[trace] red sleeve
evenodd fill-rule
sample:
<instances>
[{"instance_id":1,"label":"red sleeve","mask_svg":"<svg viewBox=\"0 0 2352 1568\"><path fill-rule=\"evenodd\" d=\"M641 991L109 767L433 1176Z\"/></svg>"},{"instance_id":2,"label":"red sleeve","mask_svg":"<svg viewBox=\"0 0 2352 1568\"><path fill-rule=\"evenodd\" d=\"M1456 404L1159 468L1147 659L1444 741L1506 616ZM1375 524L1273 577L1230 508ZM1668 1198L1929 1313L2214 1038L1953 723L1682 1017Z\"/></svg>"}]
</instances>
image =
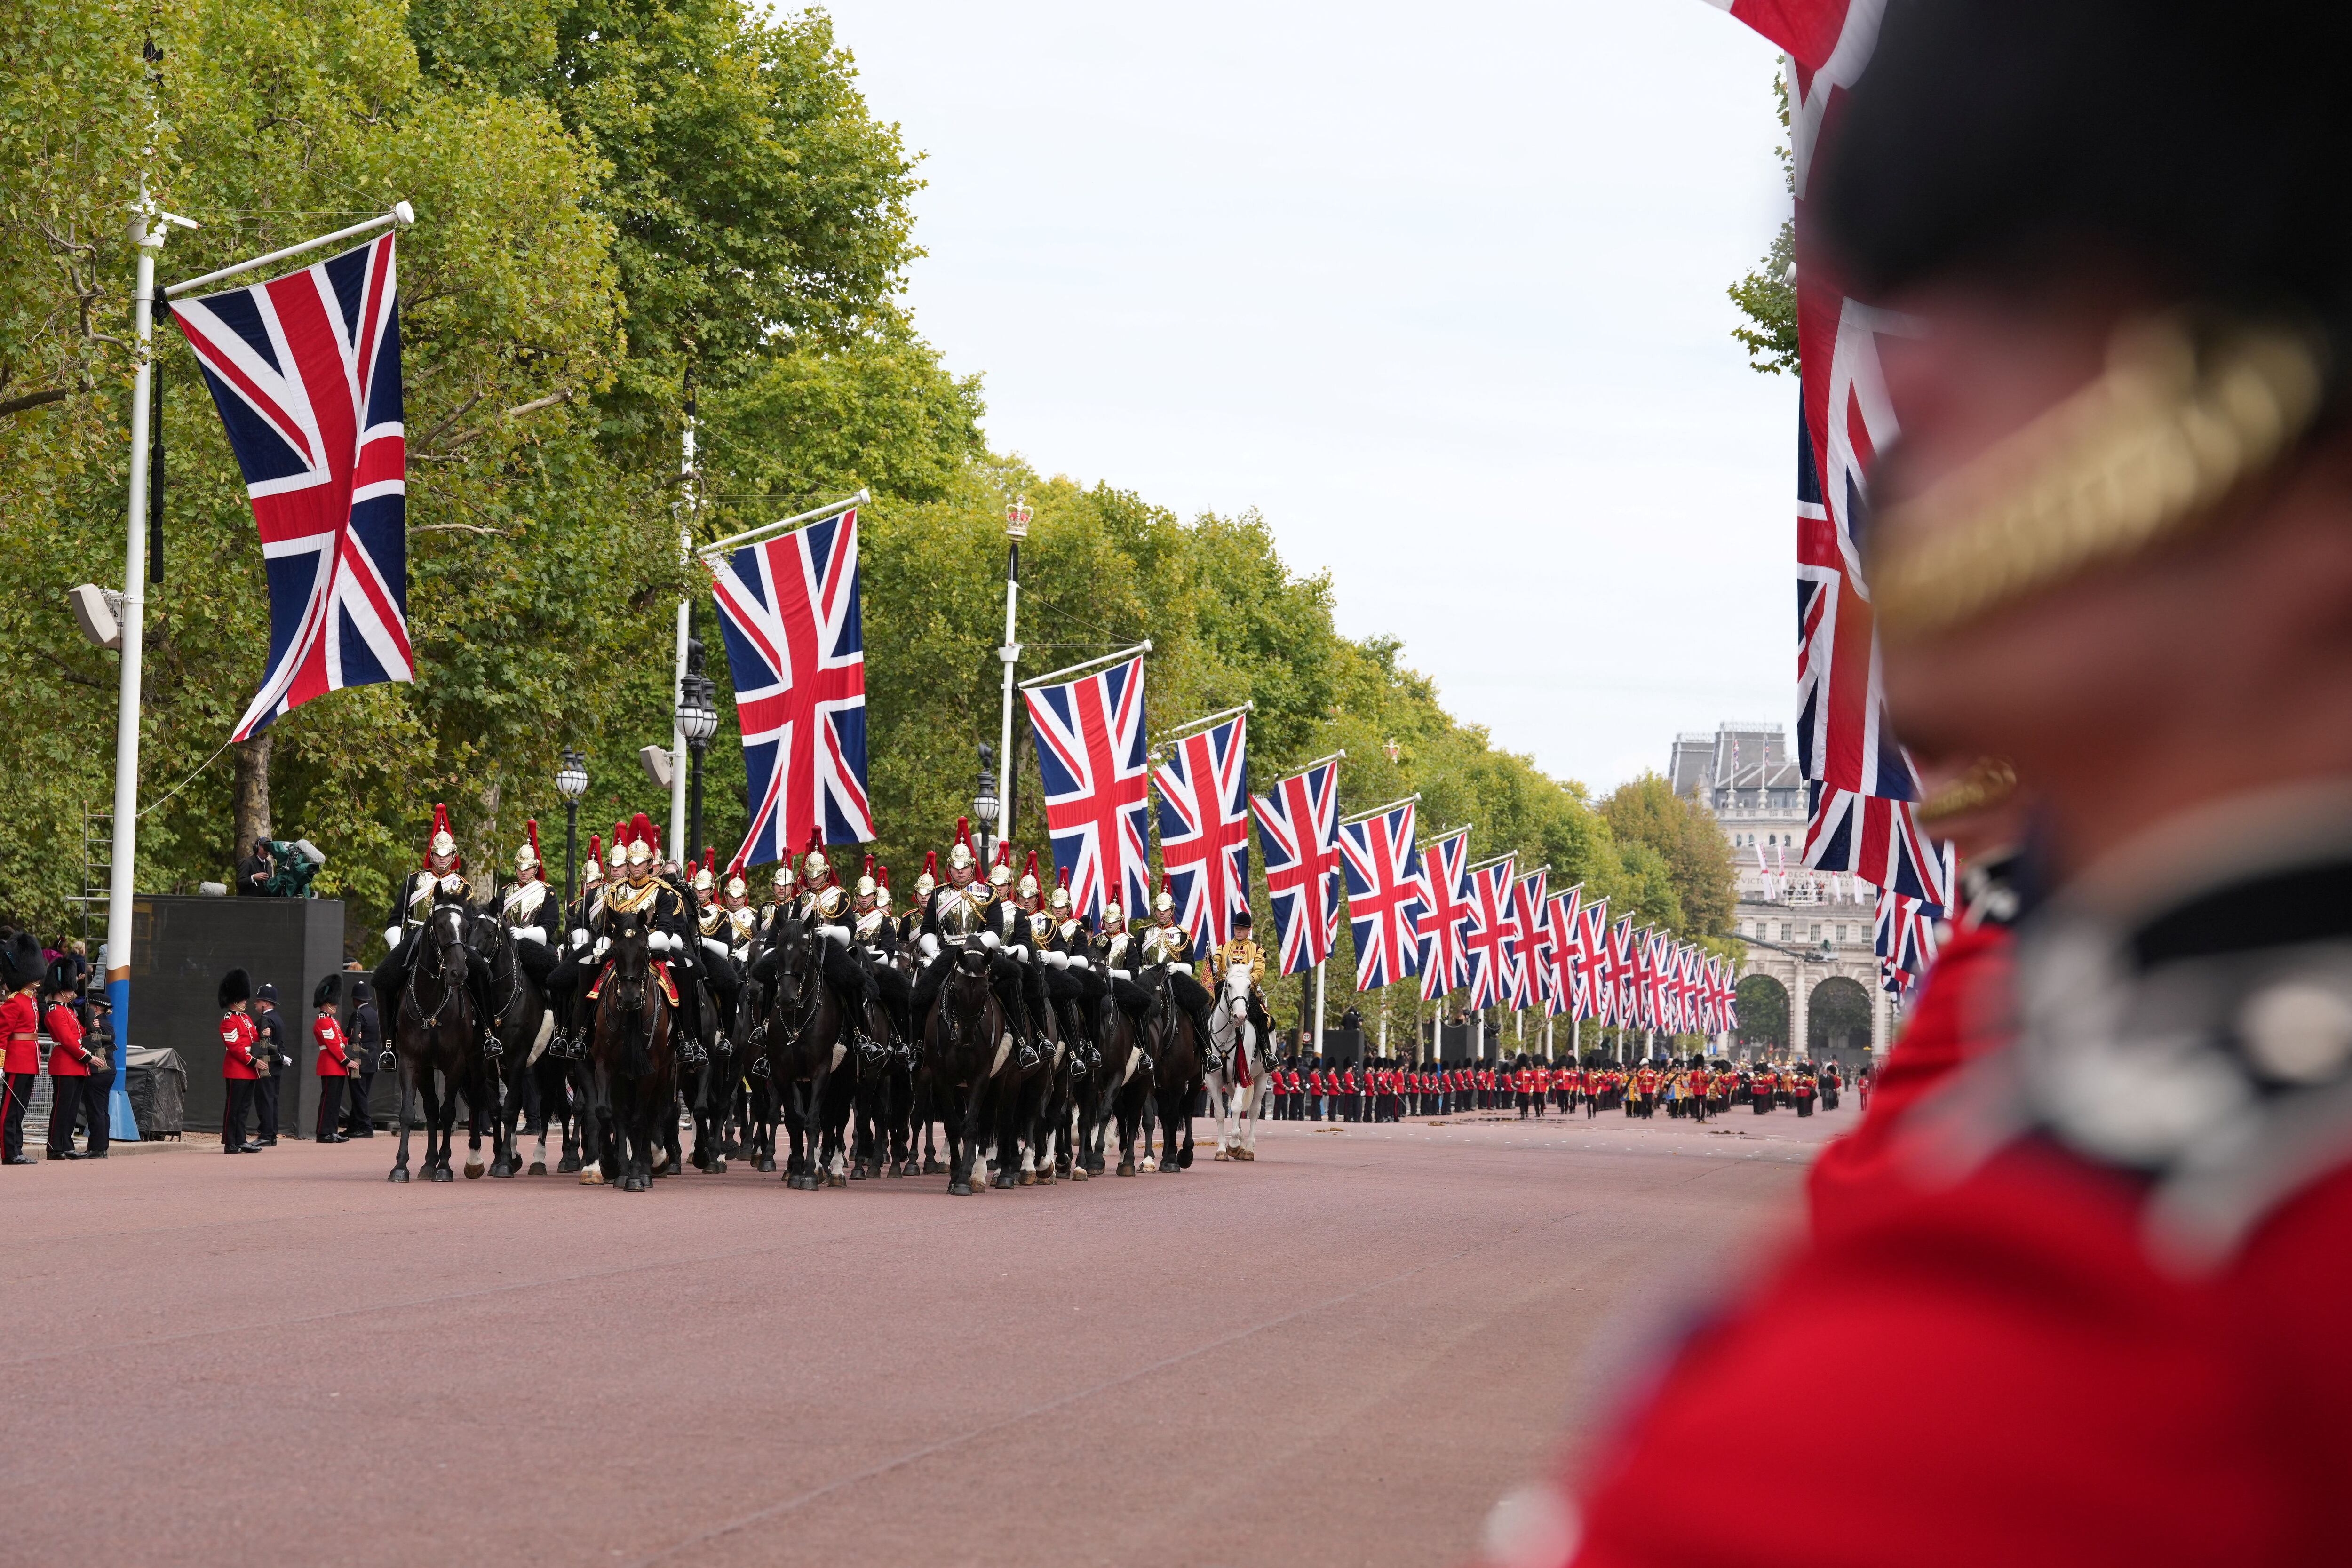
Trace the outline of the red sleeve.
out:
<instances>
[{"instance_id":1,"label":"red sleeve","mask_svg":"<svg viewBox=\"0 0 2352 1568\"><path fill-rule=\"evenodd\" d=\"M2352 1172L2342 1167L2290 1202L2219 1274L2189 1276L2157 1267L2143 1246L2139 1184L2033 1144L2008 1151L1955 1188L1906 1200L1801 1254L1750 1303L1687 1345L1631 1429L1605 1446L1588 1496L1578 1568L1853 1568L1897 1562L1912 1568L2064 1568L2088 1563L2163 1565L2322 1563L2341 1560L2341 1480L2352 1468L2352 1344L2341 1331L2341 1303L2352 1298ZM1738 1495L1660 1510L1695 1453L1729 1453L1881 1455L1841 1472L1835 1508L1761 1510ZM1791 1341L1868 1347L1835 1377L1780 1353Z\"/></svg>"}]
</instances>

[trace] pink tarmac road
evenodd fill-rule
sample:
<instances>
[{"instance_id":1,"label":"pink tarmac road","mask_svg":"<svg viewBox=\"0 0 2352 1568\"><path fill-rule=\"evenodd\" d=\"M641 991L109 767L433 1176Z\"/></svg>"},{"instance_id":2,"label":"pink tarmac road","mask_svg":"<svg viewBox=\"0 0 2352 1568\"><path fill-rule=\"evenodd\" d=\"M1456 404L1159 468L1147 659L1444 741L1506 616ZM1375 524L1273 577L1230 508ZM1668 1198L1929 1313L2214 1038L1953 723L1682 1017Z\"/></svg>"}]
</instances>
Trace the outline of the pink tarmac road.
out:
<instances>
[{"instance_id":1,"label":"pink tarmac road","mask_svg":"<svg viewBox=\"0 0 2352 1568\"><path fill-rule=\"evenodd\" d=\"M1812 1119L1739 1114L1717 1123L1468 1120L1374 1128L1267 1123L1255 1163L1119 1179L950 1199L940 1176L802 1194L747 1170L663 1179L648 1195L579 1187L571 1177L387 1185L393 1139L227 1158L200 1142L0 1173L0 1210L10 1238L0 1300L12 1394L0 1408L0 1563L738 1565L1451 1563L1464 1556L1495 1500L1605 1418L1609 1395L1733 1268L1795 1222L1802 1169L1821 1140L1853 1123L1853 1108Z\"/></svg>"}]
</instances>

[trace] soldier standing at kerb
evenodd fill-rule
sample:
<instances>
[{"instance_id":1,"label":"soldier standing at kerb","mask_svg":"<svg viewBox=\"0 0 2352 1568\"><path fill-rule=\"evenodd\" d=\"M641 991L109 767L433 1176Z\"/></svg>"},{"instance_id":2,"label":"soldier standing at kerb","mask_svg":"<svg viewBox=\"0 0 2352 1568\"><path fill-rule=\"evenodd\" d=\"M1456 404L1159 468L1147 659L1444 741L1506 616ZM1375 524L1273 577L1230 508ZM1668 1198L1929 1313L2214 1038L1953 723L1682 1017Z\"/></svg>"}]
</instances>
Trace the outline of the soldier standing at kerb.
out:
<instances>
[{"instance_id":1,"label":"soldier standing at kerb","mask_svg":"<svg viewBox=\"0 0 2352 1568\"><path fill-rule=\"evenodd\" d=\"M1686 1344L1627 1427L1595 1445L1580 1514L1562 1488L1527 1499L1496 1558L1615 1565L2314 1565L2345 1561L2344 1489L2352 1454L2352 212L2340 195L2352 157L2352 12L2298 0L2198 8L2125 0L1888 0L1875 47L1808 180L1824 271L1901 330L1879 336L1886 397L1902 438L1873 473L1868 569L1893 728L1937 755L2002 758L2033 796L2042 900L2015 928L2015 982L1969 997L2010 1035L1905 1115L1885 1203L1820 1236ZM1701 1495L1664 1510L1697 1453L1879 1455L1844 1472L1834 1509L1770 1510ZM1873 1346L1834 1378L1792 1376L1780 1351L1793 1340Z\"/></svg>"}]
</instances>

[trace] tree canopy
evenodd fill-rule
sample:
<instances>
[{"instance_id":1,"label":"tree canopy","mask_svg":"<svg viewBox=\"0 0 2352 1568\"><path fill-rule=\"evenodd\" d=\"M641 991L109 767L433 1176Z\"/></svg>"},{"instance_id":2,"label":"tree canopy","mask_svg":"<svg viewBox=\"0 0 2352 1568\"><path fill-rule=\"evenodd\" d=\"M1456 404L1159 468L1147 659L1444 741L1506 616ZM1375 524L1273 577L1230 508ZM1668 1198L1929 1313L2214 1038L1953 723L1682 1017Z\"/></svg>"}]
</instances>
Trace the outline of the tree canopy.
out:
<instances>
[{"instance_id":1,"label":"tree canopy","mask_svg":"<svg viewBox=\"0 0 2352 1568\"><path fill-rule=\"evenodd\" d=\"M128 216L142 189L204 226L171 237L158 276L181 279L410 201L420 221L399 238L409 472L409 612L419 679L331 694L278 720L259 744L219 754L263 672L268 617L261 553L236 463L184 342L159 319L164 552L148 584L139 888L184 891L229 875L240 827L310 837L330 853L318 890L354 900L359 942L445 799L474 862L508 863L530 816L560 858L559 753L575 746L590 756L582 833L635 809L663 816L635 753L669 736L671 626L680 595L692 591L727 714L727 674L707 599L677 556L680 522L709 540L861 487L875 853L909 882L925 849L945 844L997 728L1005 504L1024 496L1035 513L1024 557L1025 668L1047 669L1147 636L1153 729L1251 699L1252 783L1343 747L1342 804L1350 810L1419 791L1427 828L1472 821L1481 855L1509 850L1644 921L1704 936L1728 910L1720 835L1641 780L1603 805L1454 718L1392 639L1339 636L1328 579L1290 570L1260 515L1180 517L1134 493L1045 474L987 445L980 376L946 367L903 305L917 158L869 111L829 20L719 0L0 0L0 532L17 574L0 611L0 647L23 716L0 770L11 831L0 840L0 915L55 931L75 921L86 817L110 804L116 661L78 637L65 594L78 581L120 582L131 364ZM724 728L709 756L705 837L726 858L745 827L742 758ZM1045 844L1035 761L1018 747L1016 842ZM686 511L677 449L689 378L698 405L702 469Z\"/></svg>"}]
</instances>

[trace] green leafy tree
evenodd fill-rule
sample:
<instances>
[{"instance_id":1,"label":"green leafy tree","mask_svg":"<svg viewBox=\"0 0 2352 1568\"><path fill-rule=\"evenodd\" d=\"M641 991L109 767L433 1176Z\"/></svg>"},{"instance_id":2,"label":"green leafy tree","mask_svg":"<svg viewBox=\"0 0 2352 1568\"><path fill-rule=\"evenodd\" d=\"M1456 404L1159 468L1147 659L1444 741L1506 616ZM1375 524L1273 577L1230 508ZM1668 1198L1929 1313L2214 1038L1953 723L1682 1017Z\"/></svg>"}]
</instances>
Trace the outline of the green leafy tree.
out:
<instances>
[{"instance_id":1,"label":"green leafy tree","mask_svg":"<svg viewBox=\"0 0 2352 1568\"><path fill-rule=\"evenodd\" d=\"M1745 320L1731 334L1748 353L1751 368L1765 374L1797 374L1800 367L1796 291L1794 281L1795 257L1792 222L1784 220L1761 262L1727 289ZM1785 79L1775 76L1779 119L1785 136L1790 122ZM1785 138L1778 150L1787 187L1793 193L1792 154Z\"/></svg>"}]
</instances>

